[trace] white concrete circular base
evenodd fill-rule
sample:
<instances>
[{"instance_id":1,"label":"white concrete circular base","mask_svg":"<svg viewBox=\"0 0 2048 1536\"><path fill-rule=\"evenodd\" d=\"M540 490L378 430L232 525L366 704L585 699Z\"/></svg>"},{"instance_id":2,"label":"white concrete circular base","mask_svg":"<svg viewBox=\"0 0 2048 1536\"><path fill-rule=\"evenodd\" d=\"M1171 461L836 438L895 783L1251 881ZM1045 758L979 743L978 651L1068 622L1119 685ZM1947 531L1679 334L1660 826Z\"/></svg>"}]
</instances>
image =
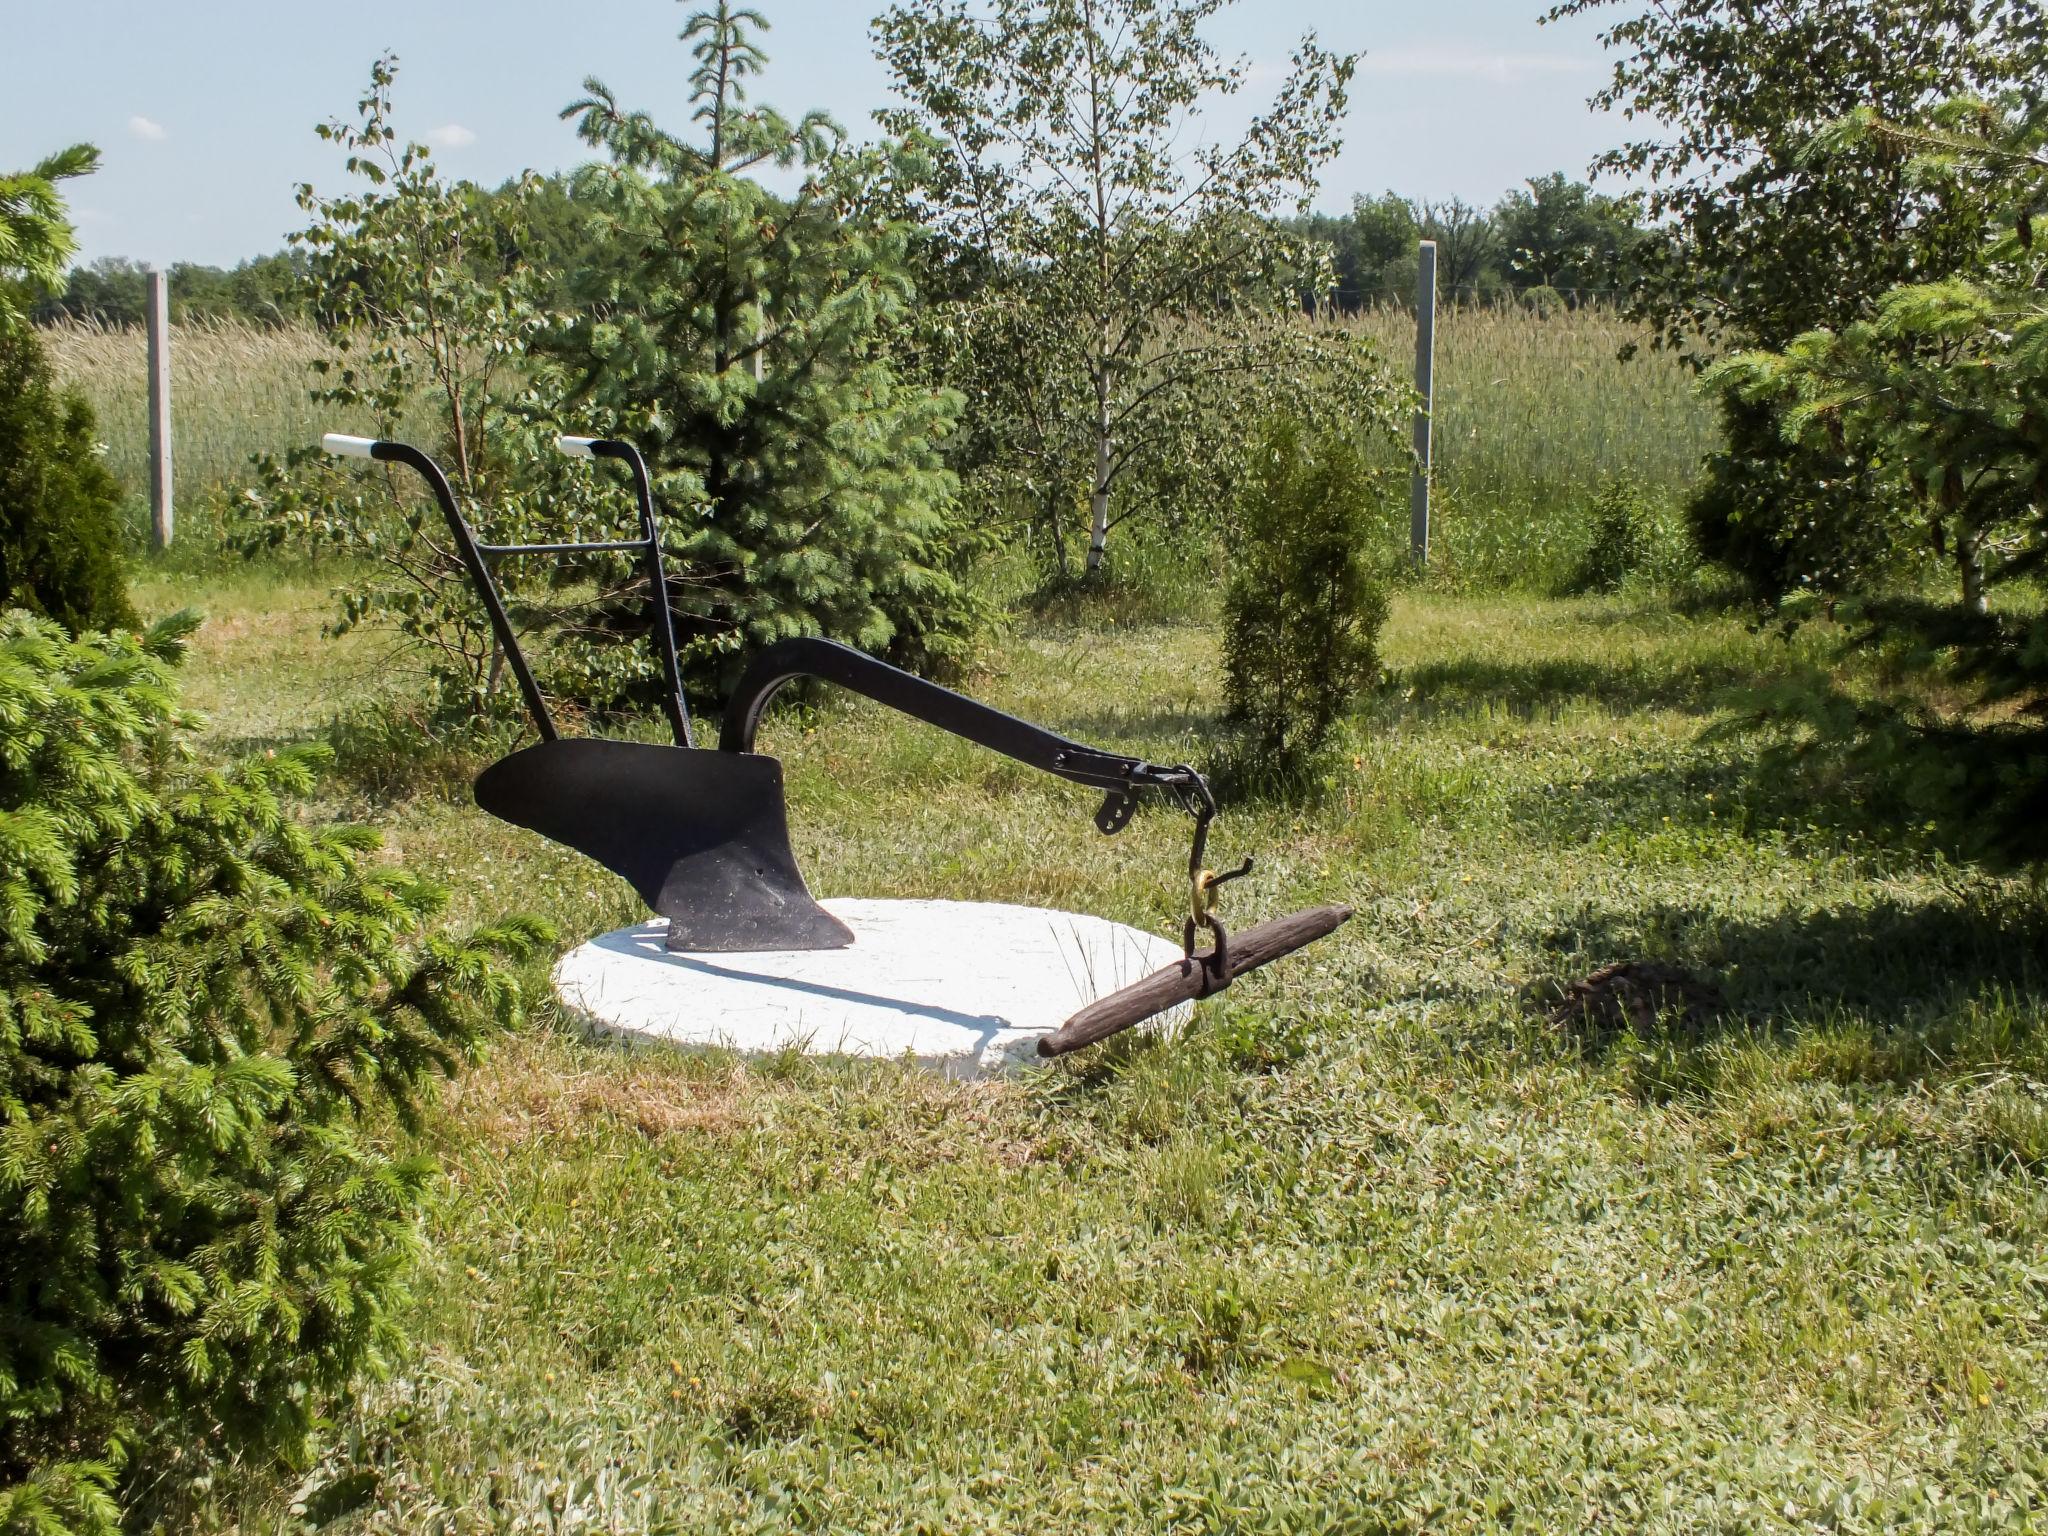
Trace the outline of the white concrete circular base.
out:
<instances>
[{"instance_id":1,"label":"white concrete circular base","mask_svg":"<svg viewBox=\"0 0 2048 1536\"><path fill-rule=\"evenodd\" d=\"M1169 940L1093 916L1011 905L941 901L838 899L820 903L854 932L855 943L840 950L673 954L665 950L666 922L659 919L603 935L566 954L553 973L557 992L572 1009L601 1029L682 1044L765 1054L795 1047L809 1053L905 1057L966 1076L1036 1059L1036 1042L1089 1002L1179 959L1180 947ZM1182 1004L1144 1027L1172 1030L1187 1021L1192 1005Z\"/></svg>"}]
</instances>

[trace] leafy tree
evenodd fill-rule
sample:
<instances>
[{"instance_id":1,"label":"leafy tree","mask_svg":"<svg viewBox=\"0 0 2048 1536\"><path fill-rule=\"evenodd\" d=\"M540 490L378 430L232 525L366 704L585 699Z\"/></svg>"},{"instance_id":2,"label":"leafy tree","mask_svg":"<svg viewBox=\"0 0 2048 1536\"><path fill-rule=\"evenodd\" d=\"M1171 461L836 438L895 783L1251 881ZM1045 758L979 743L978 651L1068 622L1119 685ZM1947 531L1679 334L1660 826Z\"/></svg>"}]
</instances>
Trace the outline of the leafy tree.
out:
<instances>
[{"instance_id":1,"label":"leafy tree","mask_svg":"<svg viewBox=\"0 0 2048 1536\"><path fill-rule=\"evenodd\" d=\"M306 254L311 285L318 292L322 326L340 357L315 369L331 380L326 396L338 406L369 409L384 427L404 416L422 393L430 394L442 420L451 479L464 494L476 497L486 485L496 430L503 426L520 391L519 357L547 319L534 299L535 277L516 249L517 199L489 200L470 187L443 184L425 147L400 141L390 119L397 60L388 54L373 64L369 88L358 103L358 122L323 122L315 132L346 151L346 166L364 185L352 194L329 198L302 184L297 200L314 222L291 239Z\"/></svg>"},{"instance_id":2,"label":"leafy tree","mask_svg":"<svg viewBox=\"0 0 2048 1536\"><path fill-rule=\"evenodd\" d=\"M239 263L233 270L192 263L177 263L168 270L167 285L172 323L235 320L272 328L307 318L304 253L284 252ZM82 320L113 326L141 326L146 318L148 267L127 257L105 257L71 269L61 290L44 298L32 312L37 323Z\"/></svg>"},{"instance_id":3,"label":"leafy tree","mask_svg":"<svg viewBox=\"0 0 2048 1536\"><path fill-rule=\"evenodd\" d=\"M1378 472L1349 434L1311 432L1293 417L1279 416L1265 425L1235 509L1236 549L1225 599L1225 693L1232 716L1245 731L1254 757L1243 774L1270 787L1297 779L1322 747L1338 719L1378 671L1377 635L1387 616L1387 596L1368 568L1374 508L1381 500Z\"/></svg>"},{"instance_id":4,"label":"leafy tree","mask_svg":"<svg viewBox=\"0 0 2048 1536\"><path fill-rule=\"evenodd\" d=\"M1525 190L1510 191L1493 210L1492 221L1508 267L1507 279L1514 287L1584 290L1618 285L1626 254L1639 235L1622 200L1598 194L1586 183L1568 179L1561 171L1528 179Z\"/></svg>"},{"instance_id":5,"label":"leafy tree","mask_svg":"<svg viewBox=\"0 0 2048 1536\"><path fill-rule=\"evenodd\" d=\"M1198 145L1202 109L1243 89L1249 65L1220 59L1199 31L1229 0L899 0L874 23L879 51L906 106L880 114L890 131L928 144L932 158L911 206L947 243L978 256L988 277L978 293L936 317L949 356L945 367L1001 452L977 488L990 505L1023 505L1061 575L1069 571L1069 511L1078 498L1088 505L1087 571L1100 569L1111 529L1137 516L1196 508L1242 459L1245 441L1218 425L1251 416L1285 384L1345 392L1368 424L1385 411L1386 396L1354 338L1298 323L1281 324L1322 255L1277 225L1275 213L1304 209L1318 170L1335 152L1355 56L1331 54L1305 37L1276 99L1236 141ZM1306 286L1328 292L1327 267Z\"/></svg>"},{"instance_id":6,"label":"leafy tree","mask_svg":"<svg viewBox=\"0 0 2048 1536\"><path fill-rule=\"evenodd\" d=\"M1485 298L1499 285L1498 236L1489 213L1454 197L1440 202L1424 202L1416 206L1419 239L1435 241L1438 248L1438 287L1441 294L1454 301Z\"/></svg>"},{"instance_id":7,"label":"leafy tree","mask_svg":"<svg viewBox=\"0 0 2048 1536\"><path fill-rule=\"evenodd\" d=\"M1351 217L1356 232L1361 288L1375 303L1394 303L1412 306L1414 301L1418 243L1423 237L1421 223L1414 205L1390 190L1377 198L1355 197Z\"/></svg>"},{"instance_id":8,"label":"leafy tree","mask_svg":"<svg viewBox=\"0 0 2048 1536\"><path fill-rule=\"evenodd\" d=\"M1911 176L1962 187L2003 229L1968 273L1895 286L1865 319L1799 336L1782 350L1741 353L1710 372L1709 381L1742 401L1779 410L1786 434L1858 451L1895 481L1957 570L1958 590L1946 603L1911 595L1861 603L1859 642L1884 649L1899 674L1936 684L1925 696L1872 702L1834 699L1807 719L1897 782L1913 807L1963 828L1970 851L2000 864L2048 861L2048 619L2039 600L2038 580L2048 568L2048 263L2033 222L2048 205L2048 111L2036 95L2016 95L1997 103L1964 97L1912 125L1891 124L1866 111L1853 115L1820 143L1817 153L1859 156L1878 143L1908 158ZM2036 590L2000 606L1991 597L2032 583Z\"/></svg>"},{"instance_id":9,"label":"leafy tree","mask_svg":"<svg viewBox=\"0 0 2048 1536\"><path fill-rule=\"evenodd\" d=\"M1840 327L1866 318L1893 284L1966 269L1984 239L1986 211L1948 179L1912 172L1908 155L1875 139L1827 157L1808 153L1815 135L1846 114L1867 108L1890 120L1911 121L1948 96L2037 80L2048 56L2037 0L1673 0L1645 10L1631 5L1604 35L1617 57L1611 81L1593 102L1668 128L1599 156L1594 168L1648 184L1630 199L1633 214L1652 231L1629 252L1638 272L1626 308L1654 328L1659 343L1702 363L1732 347L1780 348L1815 326ZM1772 426L1731 407L1724 415L1730 445L1691 516L1703 547L1750 560L1741 573L1773 596L1815 576L1815 563L1795 552L1838 543L1871 552L1896 547L1887 532L1863 530L1870 466L1828 444L1785 441ZM1853 560L1822 563L1818 580L1862 585L1888 573ZM1596 12L1622 0L1566 0L1548 13L1552 19ZM1791 504L1769 493L1780 486L1798 489ZM1801 524L1780 516L1796 505Z\"/></svg>"},{"instance_id":10,"label":"leafy tree","mask_svg":"<svg viewBox=\"0 0 2048 1536\"><path fill-rule=\"evenodd\" d=\"M305 252L289 250L245 261L228 270L194 263L176 263L168 271L167 282L172 320L179 323L232 320L265 327L277 327L306 319L310 263Z\"/></svg>"},{"instance_id":11,"label":"leafy tree","mask_svg":"<svg viewBox=\"0 0 2048 1536\"><path fill-rule=\"evenodd\" d=\"M70 269L60 290L50 292L31 312L36 323L47 324L65 320L77 320L115 327L140 326L146 321L147 267L127 257L102 257Z\"/></svg>"},{"instance_id":12,"label":"leafy tree","mask_svg":"<svg viewBox=\"0 0 2048 1536\"><path fill-rule=\"evenodd\" d=\"M623 500L552 452L552 400L563 386L530 351L551 319L543 303L556 280L527 259L521 187L496 196L442 179L426 146L401 139L392 121L396 58L376 61L354 122L324 122L315 131L345 149L354 189L335 197L303 185L297 194L312 223L294 237L333 357L315 360L312 398L334 409L337 428L424 440L445 465L467 518L497 543L612 538L628 525ZM435 508L409 474L351 475L308 445L281 456L261 455L233 542L249 556L279 548L332 550L359 562L362 573L343 583L337 631L368 622L393 629L423 653L445 712L474 715L498 706L502 658ZM564 641L537 645L534 660L544 686L586 702L620 705L653 687L659 671L650 649L607 621L612 606L643 585L638 563L619 556L570 563L508 562L498 572L517 623Z\"/></svg>"},{"instance_id":13,"label":"leafy tree","mask_svg":"<svg viewBox=\"0 0 2048 1536\"><path fill-rule=\"evenodd\" d=\"M1656 329L1663 344L1704 359L1734 344L1780 347L1808 329L1862 318L1880 293L1918 274L1953 271L1970 260L1984 230L1984 215L1950 185L1909 175L1908 157L1875 141L1825 158L1808 153L1815 135L1847 114L1867 108L1890 120L1911 121L1945 98L1977 88L1999 89L2044 44L2023 39L2022 17L2037 8L2020 0L1675 0L1646 10L1630 4L1602 38L1617 58L1611 79L1592 104L1660 125L1662 136L1634 140L1598 156L1595 170L1649 184L1629 199L1640 218L1659 232L1634 253L1642 265L1628 308ZM1566 0L1548 12L1551 20L1623 6L1624 0Z\"/></svg>"},{"instance_id":14,"label":"leafy tree","mask_svg":"<svg viewBox=\"0 0 2048 1536\"><path fill-rule=\"evenodd\" d=\"M691 16L682 34L697 63L690 82L694 138L672 135L643 113L623 111L600 80L586 81L587 96L564 111L610 162L581 176L575 190L620 260L581 275L571 291L580 314L548 347L570 372L570 396L585 420L639 444L678 532L673 551L688 573L672 598L685 644L707 669L745 645L814 631L910 659L953 651L974 610L953 569L951 502L956 487L938 454L959 402L904 376L890 350L912 307L907 225L887 211L903 160L891 146L855 153L820 112L795 120L747 101L747 84L765 68L760 14L722 3ZM788 199L774 197L751 174L767 166L802 173L801 187Z\"/></svg>"},{"instance_id":15,"label":"leafy tree","mask_svg":"<svg viewBox=\"0 0 2048 1536\"><path fill-rule=\"evenodd\" d=\"M317 751L300 747L209 770L191 762L192 719L178 709L173 664L196 620L185 614L137 635L69 637L47 621L15 613L0 625L0 1067L0 1530L111 1531L118 1515L118 1469L202 1437L221 1452L303 1461L309 1432L329 1397L389 1354L431 1166L384 1149L375 1126L388 1111L408 1120L434 1081L477 1051L487 1029L516 1017L520 994L499 958L529 954L547 935L521 920L458 939L428 933L442 893L374 857L375 835L350 826L307 827L288 804L309 786Z\"/></svg>"},{"instance_id":16,"label":"leafy tree","mask_svg":"<svg viewBox=\"0 0 2048 1536\"><path fill-rule=\"evenodd\" d=\"M1305 285L1297 295L1305 307L1313 310L1318 303L1331 303L1346 314L1358 311L1367 301L1356 220L1349 217L1310 212L1278 220L1286 234L1328 253L1327 290L1320 293ZM1323 273L1320 264L1308 274L1312 281Z\"/></svg>"},{"instance_id":17,"label":"leafy tree","mask_svg":"<svg viewBox=\"0 0 2048 1536\"><path fill-rule=\"evenodd\" d=\"M26 298L55 289L76 246L74 231L66 215L58 183L94 172L99 166L99 152L90 144L76 144L44 160L28 172L0 176L0 328L21 322Z\"/></svg>"}]
</instances>

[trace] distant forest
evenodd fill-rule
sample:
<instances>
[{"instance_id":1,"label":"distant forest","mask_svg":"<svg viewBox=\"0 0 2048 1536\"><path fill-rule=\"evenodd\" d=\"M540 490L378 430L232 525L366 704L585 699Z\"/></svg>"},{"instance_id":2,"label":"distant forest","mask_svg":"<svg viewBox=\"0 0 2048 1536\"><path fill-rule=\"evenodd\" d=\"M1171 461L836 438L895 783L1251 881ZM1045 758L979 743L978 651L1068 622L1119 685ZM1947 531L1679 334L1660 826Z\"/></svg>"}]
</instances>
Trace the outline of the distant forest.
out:
<instances>
[{"instance_id":1,"label":"distant forest","mask_svg":"<svg viewBox=\"0 0 2048 1536\"><path fill-rule=\"evenodd\" d=\"M1332 299L1342 311L1413 303L1418 241L1437 241L1439 289L1446 302L1486 303L1510 296L1571 306L1626 286L1636 227L1626 205L1560 173L1534 177L1487 209L1463 202L1410 200L1392 192L1355 198L1350 214L1312 214L1285 221L1292 231L1310 236L1328 249L1336 278ZM230 269L194 263L175 263L167 274L174 323L234 320L258 326L277 326L310 320L314 299L304 286L305 258L291 249L246 261ZM62 291L44 300L34 312L39 322L85 321L112 326L140 325L144 318L147 267L127 257L106 257L73 269ZM565 176L549 177L532 212L551 267L565 274L607 262Z\"/></svg>"}]
</instances>

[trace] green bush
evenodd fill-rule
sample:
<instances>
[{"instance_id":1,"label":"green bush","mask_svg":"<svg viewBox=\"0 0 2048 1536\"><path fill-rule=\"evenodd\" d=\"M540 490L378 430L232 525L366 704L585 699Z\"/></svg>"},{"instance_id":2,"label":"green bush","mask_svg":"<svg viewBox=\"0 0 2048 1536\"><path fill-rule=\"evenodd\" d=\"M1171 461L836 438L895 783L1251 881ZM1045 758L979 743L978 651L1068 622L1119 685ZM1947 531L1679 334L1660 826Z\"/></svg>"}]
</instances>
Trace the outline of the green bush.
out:
<instances>
[{"instance_id":1,"label":"green bush","mask_svg":"<svg viewBox=\"0 0 2048 1536\"><path fill-rule=\"evenodd\" d=\"M1682 538L1639 482L1623 476L1604 484L1591 509L1588 543L1567 586L1568 593L1616 592L1633 578L1675 578L1679 573Z\"/></svg>"},{"instance_id":2,"label":"green bush","mask_svg":"<svg viewBox=\"0 0 2048 1536\"><path fill-rule=\"evenodd\" d=\"M1642 566L1651 549L1653 509L1639 487L1634 482L1619 478L1603 487L1592 509L1590 541L1571 585L1579 592L1612 592L1618 590L1628 578Z\"/></svg>"},{"instance_id":3,"label":"green bush","mask_svg":"<svg viewBox=\"0 0 2048 1536\"><path fill-rule=\"evenodd\" d=\"M539 925L523 919L458 940L427 931L444 898L411 874L372 862L373 832L302 824L286 800L310 787L317 749L268 752L220 770L194 764L172 670L194 619L169 619L145 633L71 639L49 621L17 612L0 619L0 1254L0 1531L102 1530L116 1520L121 1469L167 1441L297 1461L323 1402L397 1343L395 1316L431 1165L382 1147L377 1124L392 1114L409 1124L424 1094L518 1010L518 988L500 963L546 941Z\"/></svg>"},{"instance_id":4,"label":"green bush","mask_svg":"<svg viewBox=\"0 0 2048 1536\"><path fill-rule=\"evenodd\" d=\"M0 325L0 607L19 607L52 618L76 632L134 626L121 567L121 490L100 459L93 413L81 396L58 393L38 338L28 327Z\"/></svg>"},{"instance_id":5,"label":"green bush","mask_svg":"<svg viewBox=\"0 0 2048 1536\"><path fill-rule=\"evenodd\" d=\"M1378 673L1377 636L1387 614L1387 598L1368 566L1378 475L1360 446L1337 434L1312 434L1284 417L1269 426L1253 459L1252 473L1237 506L1229 559L1224 646L1226 700L1254 761L1252 776L1281 781L1307 767L1354 698Z\"/></svg>"},{"instance_id":6,"label":"green bush","mask_svg":"<svg viewBox=\"0 0 2048 1536\"><path fill-rule=\"evenodd\" d=\"M1707 458L1705 479L1685 508L1690 535L1700 554L1740 579L1755 597L1773 601L1803 590L1831 598L1881 583L1911 566L1911 539L1920 531L1905 490L1885 481L1870 464L1831 449L1786 440L1778 416L1767 408L1725 396L1720 402L1725 441L1723 450Z\"/></svg>"},{"instance_id":7,"label":"green bush","mask_svg":"<svg viewBox=\"0 0 2048 1536\"><path fill-rule=\"evenodd\" d=\"M2037 599L1978 615L1959 605L1908 595L1844 602L1845 652L1873 658L1884 684L1876 689L1849 689L1826 677L1788 681L1768 695L1751 723L1769 728L1774 737L1759 759L1765 772L1789 778L1802 771L1833 786L1834 795L1890 840L1930 844L1952 857L2039 880L2048 867L2048 614Z\"/></svg>"}]
</instances>

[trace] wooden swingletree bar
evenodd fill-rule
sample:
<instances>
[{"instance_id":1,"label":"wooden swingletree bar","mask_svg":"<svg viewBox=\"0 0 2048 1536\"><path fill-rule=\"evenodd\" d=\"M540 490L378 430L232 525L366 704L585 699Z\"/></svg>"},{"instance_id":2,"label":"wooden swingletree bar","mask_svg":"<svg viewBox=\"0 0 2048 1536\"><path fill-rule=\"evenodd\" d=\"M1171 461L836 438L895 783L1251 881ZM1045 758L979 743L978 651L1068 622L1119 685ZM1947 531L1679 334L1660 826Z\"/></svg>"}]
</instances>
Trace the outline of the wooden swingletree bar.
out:
<instances>
[{"instance_id":1,"label":"wooden swingletree bar","mask_svg":"<svg viewBox=\"0 0 2048 1536\"><path fill-rule=\"evenodd\" d=\"M1112 1036L1180 1003L1216 993L1238 977L1327 935L1354 915L1350 907L1334 905L1302 910L1231 934L1227 946L1227 974L1219 984L1201 954L1162 969L1083 1008L1055 1032L1040 1039L1037 1049L1042 1057L1056 1057Z\"/></svg>"}]
</instances>

